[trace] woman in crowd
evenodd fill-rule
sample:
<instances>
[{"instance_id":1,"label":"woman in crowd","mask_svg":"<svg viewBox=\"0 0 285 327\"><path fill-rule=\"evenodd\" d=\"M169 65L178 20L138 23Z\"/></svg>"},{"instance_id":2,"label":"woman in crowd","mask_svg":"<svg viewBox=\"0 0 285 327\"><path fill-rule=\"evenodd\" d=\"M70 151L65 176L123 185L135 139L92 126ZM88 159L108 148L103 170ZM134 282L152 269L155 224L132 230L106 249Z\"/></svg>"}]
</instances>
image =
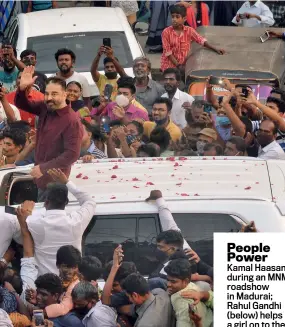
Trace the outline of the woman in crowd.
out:
<instances>
[{"instance_id":1,"label":"woman in crowd","mask_svg":"<svg viewBox=\"0 0 285 327\"><path fill-rule=\"evenodd\" d=\"M177 4L182 5L187 9L187 16L186 25L187 25L195 29L200 26L209 26L210 24L209 12L209 8L207 4L201 1L182 1Z\"/></svg>"},{"instance_id":2,"label":"woman in crowd","mask_svg":"<svg viewBox=\"0 0 285 327\"><path fill-rule=\"evenodd\" d=\"M76 112L78 112L79 116L82 117L86 117L90 115L90 111L89 110L82 99L82 88L81 84L75 81L71 81L67 86L67 99L70 103L71 108Z\"/></svg>"}]
</instances>

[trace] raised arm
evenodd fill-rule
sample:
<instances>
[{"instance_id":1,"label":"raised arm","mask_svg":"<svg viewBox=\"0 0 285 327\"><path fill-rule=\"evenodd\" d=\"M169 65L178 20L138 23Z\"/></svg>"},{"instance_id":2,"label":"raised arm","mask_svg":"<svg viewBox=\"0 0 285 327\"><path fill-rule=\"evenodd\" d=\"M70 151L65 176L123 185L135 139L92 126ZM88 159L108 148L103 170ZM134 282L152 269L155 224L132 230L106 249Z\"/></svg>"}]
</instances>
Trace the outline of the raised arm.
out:
<instances>
[{"instance_id":1,"label":"raised arm","mask_svg":"<svg viewBox=\"0 0 285 327\"><path fill-rule=\"evenodd\" d=\"M33 66L27 66L23 71L21 75L20 84L16 93L15 100L15 105L23 110L36 115L40 115L40 114L42 110L46 110L44 103L40 101L34 102L36 101L29 101L27 95L28 90L30 89L35 82L37 76L33 76L35 69Z\"/></svg>"},{"instance_id":2,"label":"raised arm","mask_svg":"<svg viewBox=\"0 0 285 327\"><path fill-rule=\"evenodd\" d=\"M16 58L13 48L11 45L5 45L5 47L1 49L4 56L5 54L10 56L10 58L16 66L20 72L21 71L27 66L24 63Z\"/></svg>"},{"instance_id":3,"label":"raised arm","mask_svg":"<svg viewBox=\"0 0 285 327\"><path fill-rule=\"evenodd\" d=\"M77 188L73 182L69 181L65 174L59 169L52 169L48 171L48 172L51 177L57 182L64 184L67 186L69 192L73 194L78 201L80 206L79 210L73 211L70 215L71 220L72 218L73 223L77 223L81 224L82 230L85 230L91 219L95 213L96 203L89 193L86 192Z\"/></svg>"},{"instance_id":4,"label":"raised arm","mask_svg":"<svg viewBox=\"0 0 285 327\"><path fill-rule=\"evenodd\" d=\"M104 46L101 46L99 49L97 54L92 63L91 68L91 74L94 81L96 83L98 82L100 77L100 72L99 74L98 68L101 57L105 50Z\"/></svg>"},{"instance_id":5,"label":"raised arm","mask_svg":"<svg viewBox=\"0 0 285 327\"><path fill-rule=\"evenodd\" d=\"M168 207L166 202L163 198L161 191L157 190L151 191L150 196L150 197L146 199L146 202L151 201L155 201L158 208L158 211L161 224L163 232L164 231L171 230L175 230L181 232L181 231L176 223L172 214ZM186 249L191 249L191 248L185 239L184 240L183 248Z\"/></svg>"}]
</instances>

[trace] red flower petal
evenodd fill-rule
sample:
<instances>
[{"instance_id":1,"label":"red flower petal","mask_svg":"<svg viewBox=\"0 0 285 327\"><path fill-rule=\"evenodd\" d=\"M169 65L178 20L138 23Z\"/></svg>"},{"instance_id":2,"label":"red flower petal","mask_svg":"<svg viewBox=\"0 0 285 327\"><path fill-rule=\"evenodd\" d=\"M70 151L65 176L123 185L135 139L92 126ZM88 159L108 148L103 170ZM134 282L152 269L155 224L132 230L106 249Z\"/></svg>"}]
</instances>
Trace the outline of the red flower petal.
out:
<instances>
[{"instance_id":1,"label":"red flower petal","mask_svg":"<svg viewBox=\"0 0 285 327\"><path fill-rule=\"evenodd\" d=\"M189 194L185 193L181 193L181 196L189 196Z\"/></svg>"},{"instance_id":2,"label":"red flower petal","mask_svg":"<svg viewBox=\"0 0 285 327\"><path fill-rule=\"evenodd\" d=\"M180 186L182 185L182 183L178 183L175 185Z\"/></svg>"},{"instance_id":3,"label":"red flower petal","mask_svg":"<svg viewBox=\"0 0 285 327\"><path fill-rule=\"evenodd\" d=\"M113 196L109 199L117 199L115 198L117 197Z\"/></svg>"},{"instance_id":4,"label":"red flower petal","mask_svg":"<svg viewBox=\"0 0 285 327\"><path fill-rule=\"evenodd\" d=\"M193 195L195 196L201 196L197 193L195 194Z\"/></svg>"},{"instance_id":5,"label":"red flower petal","mask_svg":"<svg viewBox=\"0 0 285 327\"><path fill-rule=\"evenodd\" d=\"M119 168L118 165L115 165L115 167L114 165L112 169L118 169Z\"/></svg>"},{"instance_id":6,"label":"red flower petal","mask_svg":"<svg viewBox=\"0 0 285 327\"><path fill-rule=\"evenodd\" d=\"M205 158L204 156L202 160L207 160L206 156Z\"/></svg>"},{"instance_id":7,"label":"red flower petal","mask_svg":"<svg viewBox=\"0 0 285 327\"><path fill-rule=\"evenodd\" d=\"M179 165L180 164L176 162L174 165L174 167L178 167Z\"/></svg>"},{"instance_id":8,"label":"red flower petal","mask_svg":"<svg viewBox=\"0 0 285 327\"><path fill-rule=\"evenodd\" d=\"M243 189L247 190L250 190L252 188L249 186Z\"/></svg>"},{"instance_id":9,"label":"red flower petal","mask_svg":"<svg viewBox=\"0 0 285 327\"><path fill-rule=\"evenodd\" d=\"M179 160L186 161L184 160L189 160L185 157L179 157Z\"/></svg>"},{"instance_id":10,"label":"red flower petal","mask_svg":"<svg viewBox=\"0 0 285 327\"><path fill-rule=\"evenodd\" d=\"M89 177L88 176L85 176L81 179L87 180L85 179L89 179Z\"/></svg>"},{"instance_id":11,"label":"red flower petal","mask_svg":"<svg viewBox=\"0 0 285 327\"><path fill-rule=\"evenodd\" d=\"M81 178L82 177L82 173L78 173L80 174L76 175L76 178Z\"/></svg>"},{"instance_id":12,"label":"red flower petal","mask_svg":"<svg viewBox=\"0 0 285 327\"><path fill-rule=\"evenodd\" d=\"M176 175L172 174L171 177L174 177Z\"/></svg>"},{"instance_id":13,"label":"red flower petal","mask_svg":"<svg viewBox=\"0 0 285 327\"><path fill-rule=\"evenodd\" d=\"M133 186L133 188L140 188L137 186Z\"/></svg>"},{"instance_id":14,"label":"red flower petal","mask_svg":"<svg viewBox=\"0 0 285 327\"><path fill-rule=\"evenodd\" d=\"M151 182L147 182L146 185L153 185L155 184Z\"/></svg>"},{"instance_id":15,"label":"red flower petal","mask_svg":"<svg viewBox=\"0 0 285 327\"><path fill-rule=\"evenodd\" d=\"M169 157L165 160L171 161L175 161L175 157Z\"/></svg>"},{"instance_id":16,"label":"red flower petal","mask_svg":"<svg viewBox=\"0 0 285 327\"><path fill-rule=\"evenodd\" d=\"M139 179L137 178L133 178L132 181L139 181Z\"/></svg>"},{"instance_id":17,"label":"red flower petal","mask_svg":"<svg viewBox=\"0 0 285 327\"><path fill-rule=\"evenodd\" d=\"M259 182L254 183L257 184L259 184Z\"/></svg>"},{"instance_id":18,"label":"red flower petal","mask_svg":"<svg viewBox=\"0 0 285 327\"><path fill-rule=\"evenodd\" d=\"M112 175L111 178L114 179L118 177L116 175Z\"/></svg>"}]
</instances>

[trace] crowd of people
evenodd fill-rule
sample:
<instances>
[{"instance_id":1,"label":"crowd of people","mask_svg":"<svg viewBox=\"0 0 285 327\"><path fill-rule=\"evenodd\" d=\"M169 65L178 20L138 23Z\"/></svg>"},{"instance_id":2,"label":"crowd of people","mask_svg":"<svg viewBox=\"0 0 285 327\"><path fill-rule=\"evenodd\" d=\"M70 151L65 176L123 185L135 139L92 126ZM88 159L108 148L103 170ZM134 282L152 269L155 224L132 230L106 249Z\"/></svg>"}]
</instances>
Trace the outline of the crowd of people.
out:
<instances>
[{"instance_id":1,"label":"crowd of people","mask_svg":"<svg viewBox=\"0 0 285 327\"><path fill-rule=\"evenodd\" d=\"M43 210L34 211L35 202L25 200L12 215L1 212L0 220L0 326L99 327L191 326L206 327L213 325L213 268L200 260L199 255L188 245L174 220L160 191L152 191L147 201L154 201L157 205L163 232L156 237L159 267L147 279L140 274L133 262L125 262L122 244L114 250L113 261L104 266L97 257L81 255L82 237L95 212L96 201L87 193L77 188L68 178L73 164L78 160L88 164L96 159L119 158L187 156L216 157L250 156L266 159L285 159L285 92L277 88L272 89L265 104L258 101L251 86L245 83L236 85L223 78L218 84L228 91L222 98L214 95L215 80L210 75L206 81L206 100L198 100L182 90L183 72L192 40L219 55L226 55L226 51L213 46L196 31L197 26L209 24L209 6L202 2L193 3L181 2L168 6L158 1L152 3L151 21L157 17L157 29L153 31L151 23L148 42L155 48L159 44L162 48L161 65L162 83L151 79L151 61L146 57L135 58L133 62L134 78L127 75L111 47L102 44L90 65L90 73L99 90L99 98L92 98L87 78L75 71L76 53L67 48L57 49L54 56L58 71L49 78L37 70L37 53L29 48L23 51L18 60L16 51L11 44L2 43L0 56L2 67L0 74L0 169L35 164L30 172L37 186L39 202L45 203ZM254 27L261 24L269 26L274 25L274 17L269 8L262 2L249 1L236 11L232 19L234 24ZM168 9L172 24L160 30L157 7ZM79 201L80 208L76 211L64 211L68 201L68 191ZM29 1L29 11L34 11L39 5L39 1ZM57 8L57 1L49 1L51 6L37 10ZM98 72L99 62L103 57L104 73ZM252 222L244 231L257 231ZM284 38L282 33L270 32L270 36ZM18 253L18 243L23 245L22 255ZM102 279L106 282L102 288L97 281Z\"/></svg>"}]
</instances>

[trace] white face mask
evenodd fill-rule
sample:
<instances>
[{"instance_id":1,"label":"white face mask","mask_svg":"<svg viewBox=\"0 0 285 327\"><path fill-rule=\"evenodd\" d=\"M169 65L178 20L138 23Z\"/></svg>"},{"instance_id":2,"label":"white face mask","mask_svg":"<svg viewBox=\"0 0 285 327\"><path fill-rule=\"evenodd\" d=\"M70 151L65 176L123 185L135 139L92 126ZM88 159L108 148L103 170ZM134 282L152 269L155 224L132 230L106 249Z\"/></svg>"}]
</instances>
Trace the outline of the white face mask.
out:
<instances>
[{"instance_id":1,"label":"white face mask","mask_svg":"<svg viewBox=\"0 0 285 327\"><path fill-rule=\"evenodd\" d=\"M118 94L115 100L115 102L116 102L118 106L123 107L127 107L129 104L129 99L125 96L122 94L119 95Z\"/></svg>"}]
</instances>

